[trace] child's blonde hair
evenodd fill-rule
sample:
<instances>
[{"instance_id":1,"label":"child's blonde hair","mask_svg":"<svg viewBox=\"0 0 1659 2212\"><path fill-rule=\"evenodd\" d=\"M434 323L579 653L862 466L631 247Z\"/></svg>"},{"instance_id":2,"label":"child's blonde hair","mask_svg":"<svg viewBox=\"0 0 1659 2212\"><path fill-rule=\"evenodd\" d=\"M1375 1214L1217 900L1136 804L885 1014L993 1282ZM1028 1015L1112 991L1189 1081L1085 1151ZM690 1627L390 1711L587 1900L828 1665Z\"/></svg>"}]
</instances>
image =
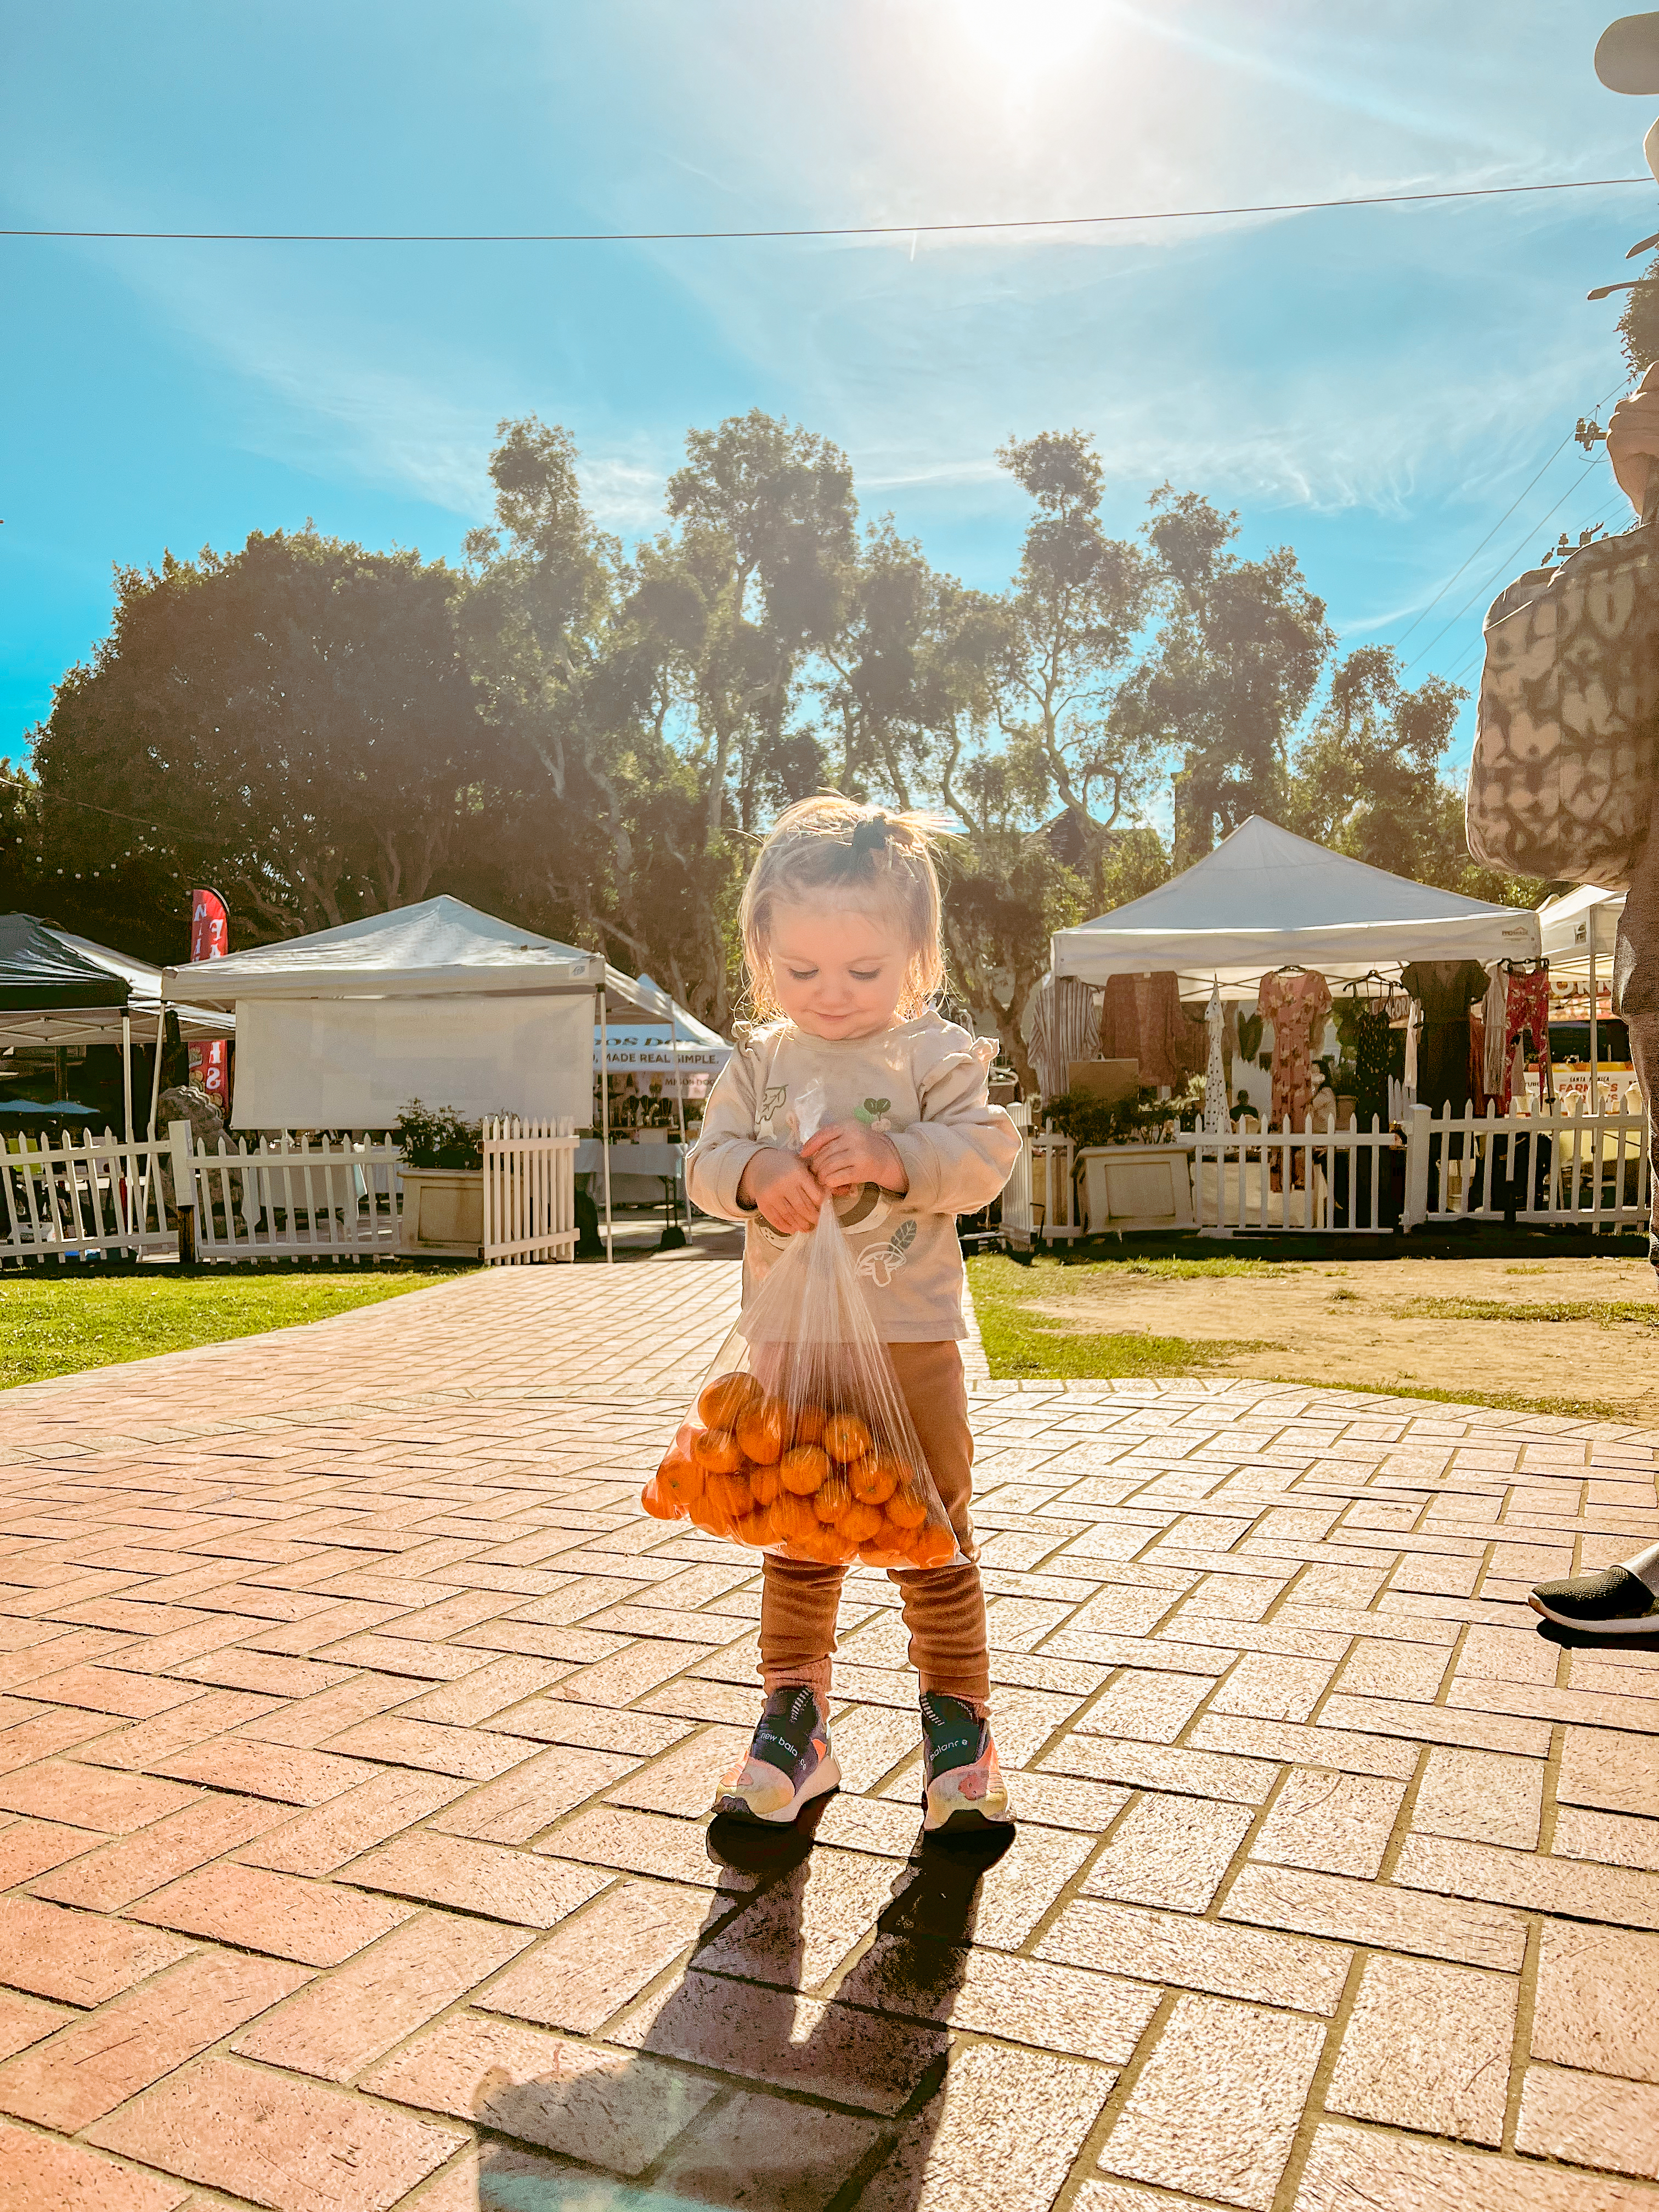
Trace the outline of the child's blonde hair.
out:
<instances>
[{"instance_id":1,"label":"child's blonde hair","mask_svg":"<svg viewBox=\"0 0 1659 2212\"><path fill-rule=\"evenodd\" d=\"M917 813L890 813L827 793L796 802L781 816L761 848L744 888L738 912L744 960L754 1014L762 1021L781 1014L773 981L769 945L775 904L831 902L890 912L902 923L909 957L897 1011L906 1019L922 1014L945 980L940 886L933 856L933 835L945 825Z\"/></svg>"}]
</instances>

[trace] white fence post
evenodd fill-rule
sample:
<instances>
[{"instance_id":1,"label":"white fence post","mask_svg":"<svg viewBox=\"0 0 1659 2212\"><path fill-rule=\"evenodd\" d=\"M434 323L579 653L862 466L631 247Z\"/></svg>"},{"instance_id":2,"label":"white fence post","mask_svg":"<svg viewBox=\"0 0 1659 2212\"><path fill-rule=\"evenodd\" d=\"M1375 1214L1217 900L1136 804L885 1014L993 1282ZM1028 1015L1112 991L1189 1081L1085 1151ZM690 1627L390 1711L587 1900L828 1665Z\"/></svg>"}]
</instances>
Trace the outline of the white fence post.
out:
<instances>
[{"instance_id":1,"label":"white fence post","mask_svg":"<svg viewBox=\"0 0 1659 2212\"><path fill-rule=\"evenodd\" d=\"M1032 1206L1033 1165L1031 1112L1029 1102L1015 1101L1006 1109L1020 1135L1020 1146L1011 1176L1002 1193L1001 1221L1005 1240L1018 1250L1030 1251L1032 1241Z\"/></svg>"},{"instance_id":2,"label":"white fence post","mask_svg":"<svg viewBox=\"0 0 1659 2212\"><path fill-rule=\"evenodd\" d=\"M1419 1105L1412 1107L1407 1129L1406 1184L1401 1227L1407 1231L1420 1224L1427 1216L1430 1163L1430 1126L1432 1117L1429 1109Z\"/></svg>"}]
</instances>

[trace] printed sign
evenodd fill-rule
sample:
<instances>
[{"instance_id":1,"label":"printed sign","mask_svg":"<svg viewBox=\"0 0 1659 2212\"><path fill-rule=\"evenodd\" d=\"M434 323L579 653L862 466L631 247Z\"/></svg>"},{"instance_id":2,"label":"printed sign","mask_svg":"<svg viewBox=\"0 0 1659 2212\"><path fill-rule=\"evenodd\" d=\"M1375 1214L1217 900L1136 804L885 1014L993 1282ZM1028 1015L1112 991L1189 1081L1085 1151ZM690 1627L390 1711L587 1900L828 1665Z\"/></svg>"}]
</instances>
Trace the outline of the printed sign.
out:
<instances>
[{"instance_id":1,"label":"printed sign","mask_svg":"<svg viewBox=\"0 0 1659 2212\"><path fill-rule=\"evenodd\" d=\"M197 889L191 893L191 963L222 957L228 951L228 910L220 895L210 889ZM188 1048L191 1082L209 1092L222 1118L229 1121L228 1054L227 1040L216 1039L202 1042L192 1042Z\"/></svg>"}]
</instances>

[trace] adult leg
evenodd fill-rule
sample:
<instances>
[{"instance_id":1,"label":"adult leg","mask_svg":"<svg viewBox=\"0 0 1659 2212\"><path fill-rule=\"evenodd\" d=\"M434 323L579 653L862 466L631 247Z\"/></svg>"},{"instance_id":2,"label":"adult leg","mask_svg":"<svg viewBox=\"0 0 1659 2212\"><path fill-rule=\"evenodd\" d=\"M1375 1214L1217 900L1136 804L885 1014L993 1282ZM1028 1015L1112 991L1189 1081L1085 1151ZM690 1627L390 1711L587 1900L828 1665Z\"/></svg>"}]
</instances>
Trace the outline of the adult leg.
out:
<instances>
[{"instance_id":1,"label":"adult leg","mask_svg":"<svg viewBox=\"0 0 1659 2212\"><path fill-rule=\"evenodd\" d=\"M1659 1092L1659 837L1651 831L1632 877L1616 938L1613 1004L1628 1026L1632 1059L1647 1114L1651 1191L1649 1238L1649 1259L1659 1269L1659 1142L1656 1142L1654 1102ZM1659 1632L1659 1545L1655 1543L1602 1571L1540 1583L1531 1592L1530 1605L1547 1618L1589 1634Z\"/></svg>"}]
</instances>

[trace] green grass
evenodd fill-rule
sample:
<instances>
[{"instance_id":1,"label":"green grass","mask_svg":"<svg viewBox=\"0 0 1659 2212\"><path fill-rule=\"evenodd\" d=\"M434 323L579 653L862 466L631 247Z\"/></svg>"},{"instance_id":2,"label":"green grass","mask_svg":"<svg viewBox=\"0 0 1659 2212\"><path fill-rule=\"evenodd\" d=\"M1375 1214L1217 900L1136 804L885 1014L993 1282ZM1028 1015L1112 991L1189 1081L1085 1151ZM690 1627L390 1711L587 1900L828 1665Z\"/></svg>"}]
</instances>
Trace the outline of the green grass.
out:
<instances>
[{"instance_id":1,"label":"green grass","mask_svg":"<svg viewBox=\"0 0 1659 2212\"><path fill-rule=\"evenodd\" d=\"M0 1275L0 1388L308 1322L421 1288L455 1270L289 1273L222 1269L194 1275L158 1267L121 1276L64 1274Z\"/></svg>"},{"instance_id":2,"label":"green grass","mask_svg":"<svg viewBox=\"0 0 1659 2212\"><path fill-rule=\"evenodd\" d=\"M1000 1297L1021 1299L1089 1294L1110 1279L1125 1277L1168 1281L1247 1277L1272 1278L1279 1273L1279 1262L1218 1254L1214 1257L1095 1256L1074 1259L1037 1254L1028 1261L1016 1261L1004 1255L979 1255L966 1263L975 1299Z\"/></svg>"},{"instance_id":3,"label":"green grass","mask_svg":"<svg viewBox=\"0 0 1659 2212\"><path fill-rule=\"evenodd\" d=\"M1659 1303L1645 1300L1559 1300L1516 1303L1473 1297L1421 1297L1393 1302L1389 1310L1396 1317L1525 1323L1585 1322L1601 1328L1632 1322L1651 1331L1659 1329Z\"/></svg>"},{"instance_id":4,"label":"green grass","mask_svg":"<svg viewBox=\"0 0 1659 2212\"><path fill-rule=\"evenodd\" d=\"M994 1379L1104 1379L1184 1374L1238 1354L1282 1349L1279 1345L1256 1340L1199 1341L1139 1332L1084 1332L1030 1310L1030 1300L1086 1291L1097 1268L1118 1266L1137 1273L1265 1273L1252 1262L1223 1261L1213 1269L1206 1262L1170 1261L1097 1263L1096 1268L1078 1269L1040 1258L1027 1267L996 1255L983 1255L969 1262L970 1284L988 1363Z\"/></svg>"},{"instance_id":5,"label":"green grass","mask_svg":"<svg viewBox=\"0 0 1659 2212\"><path fill-rule=\"evenodd\" d=\"M1474 1388L1441 1388L1397 1378L1386 1381L1367 1381L1356 1376L1336 1385L1328 1379L1279 1378L1287 1386L1322 1391L1334 1389L1396 1398L1419 1399L1454 1405L1471 1405L1492 1409L1557 1415L1573 1419L1605 1419L1627 1423L1633 1418L1628 1406L1579 1396L1569 1399L1528 1393L1485 1391Z\"/></svg>"}]
</instances>

